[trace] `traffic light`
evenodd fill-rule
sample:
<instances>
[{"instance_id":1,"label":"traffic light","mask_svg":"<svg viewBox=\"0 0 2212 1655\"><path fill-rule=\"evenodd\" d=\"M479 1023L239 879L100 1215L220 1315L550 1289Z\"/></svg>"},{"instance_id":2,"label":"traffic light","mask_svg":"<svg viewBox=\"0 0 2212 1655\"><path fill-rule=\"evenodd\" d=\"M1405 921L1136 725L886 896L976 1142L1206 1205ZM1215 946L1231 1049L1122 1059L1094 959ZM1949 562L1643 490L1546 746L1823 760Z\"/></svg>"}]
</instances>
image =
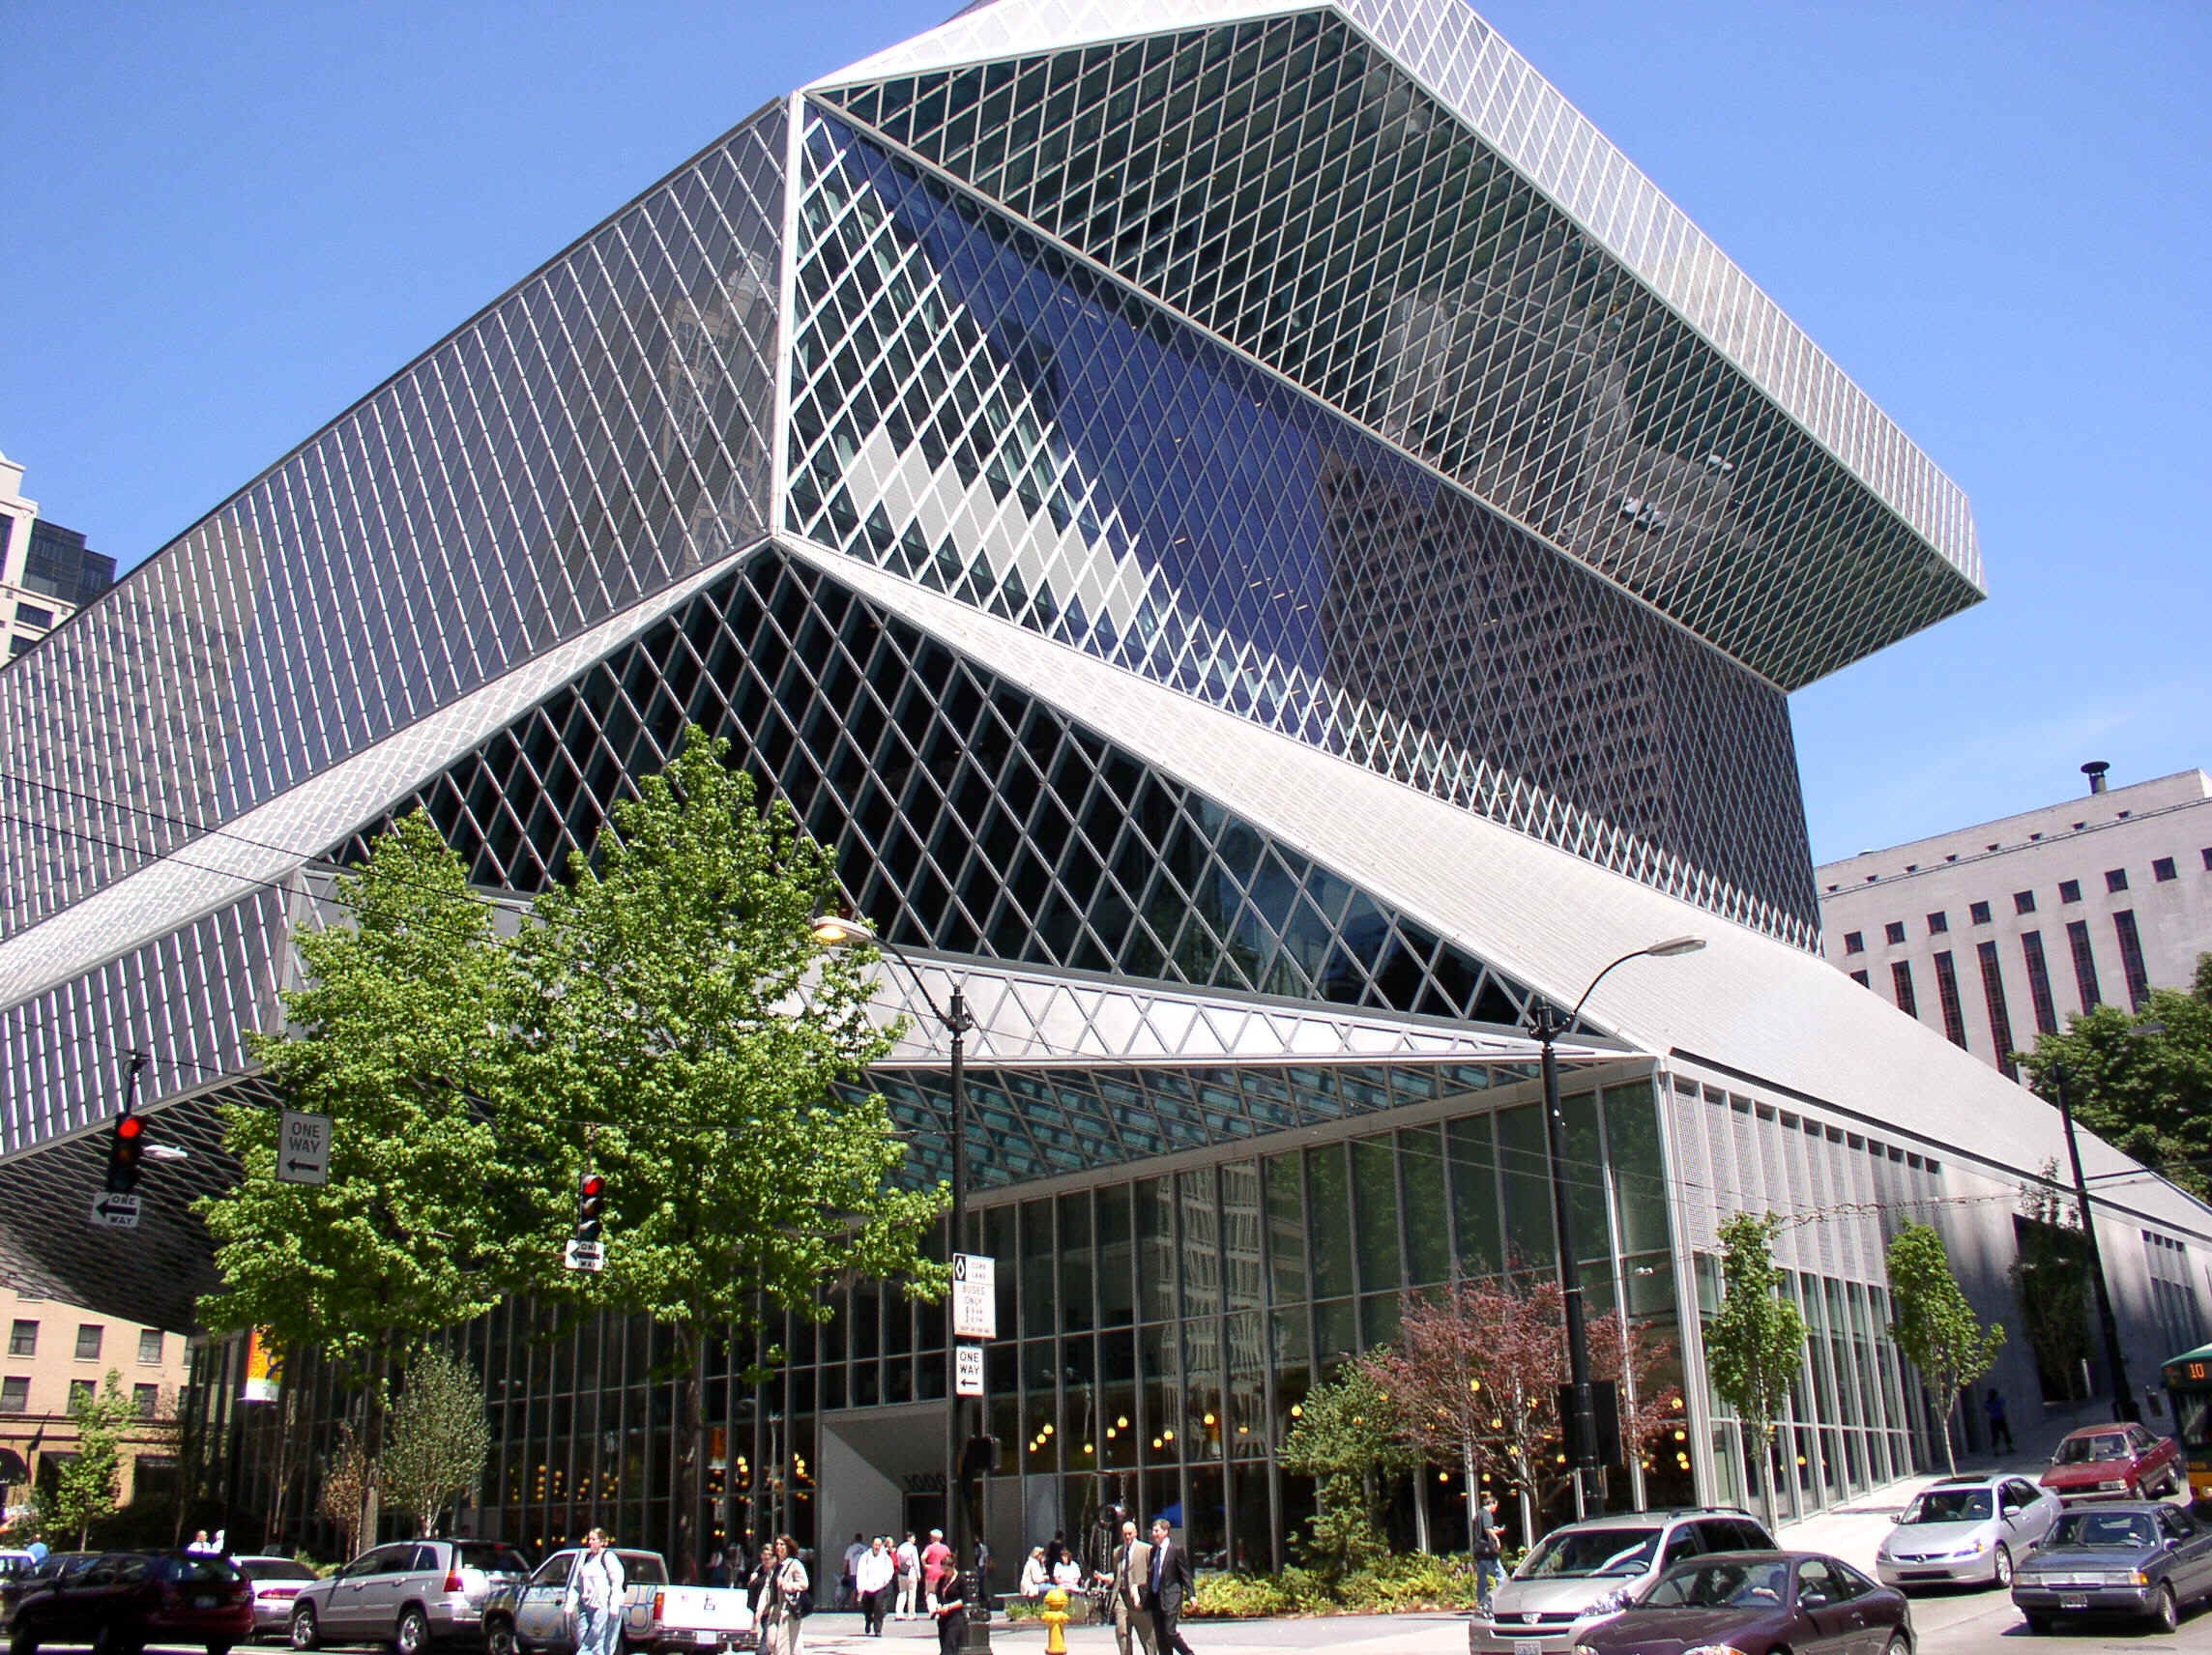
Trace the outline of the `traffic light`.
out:
<instances>
[{"instance_id":1,"label":"traffic light","mask_svg":"<svg viewBox=\"0 0 2212 1655\"><path fill-rule=\"evenodd\" d=\"M111 1132L104 1187L108 1193L127 1194L133 1191L141 1172L140 1164L144 1151L146 1123L143 1118L126 1112L117 1118Z\"/></svg>"},{"instance_id":2,"label":"traffic light","mask_svg":"<svg viewBox=\"0 0 2212 1655\"><path fill-rule=\"evenodd\" d=\"M605 1178L593 1171L583 1175L579 1183L576 1204L576 1218L573 1238L581 1242L597 1242L601 1236L605 1200Z\"/></svg>"}]
</instances>

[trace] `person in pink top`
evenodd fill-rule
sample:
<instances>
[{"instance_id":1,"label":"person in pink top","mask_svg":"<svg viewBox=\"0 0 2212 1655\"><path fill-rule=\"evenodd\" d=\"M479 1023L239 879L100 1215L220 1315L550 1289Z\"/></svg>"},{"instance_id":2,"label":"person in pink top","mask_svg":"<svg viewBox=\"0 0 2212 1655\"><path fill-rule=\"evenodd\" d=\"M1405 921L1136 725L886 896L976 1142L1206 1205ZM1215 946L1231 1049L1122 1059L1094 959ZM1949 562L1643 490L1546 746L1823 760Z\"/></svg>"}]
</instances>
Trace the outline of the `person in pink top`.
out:
<instances>
[{"instance_id":1,"label":"person in pink top","mask_svg":"<svg viewBox=\"0 0 2212 1655\"><path fill-rule=\"evenodd\" d=\"M945 1541L942 1529L931 1529L929 1543L922 1552L921 1556L924 1588L929 1611L935 1613L940 1584L952 1571L952 1552Z\"/></svg>"}]
</instances>

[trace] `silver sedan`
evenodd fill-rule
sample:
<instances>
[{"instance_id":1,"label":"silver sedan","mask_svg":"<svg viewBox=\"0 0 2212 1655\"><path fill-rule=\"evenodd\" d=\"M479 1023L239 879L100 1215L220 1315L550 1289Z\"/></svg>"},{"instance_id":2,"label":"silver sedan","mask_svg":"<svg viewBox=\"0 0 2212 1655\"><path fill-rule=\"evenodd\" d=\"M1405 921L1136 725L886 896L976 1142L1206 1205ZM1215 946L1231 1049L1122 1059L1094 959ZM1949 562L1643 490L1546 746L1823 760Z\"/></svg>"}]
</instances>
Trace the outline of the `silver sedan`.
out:
<instances>
[{"instance_id":1,"label":"silver sedan","mask_svg":"<svg viewBox=\"0 0 2212 1655\"><path fill-rule=\"evenodd\" d=\"M2017 1563L2050 1531L2063 1508L2055 1494L2015 1474L1949 1476L1921 1491L1900 1516L1877 1553L1877 1573L1884 1583L1905 1589L1924 1585L1981 1583L2005 1588L2012 1583Z\"/></svg>"}]
</instances>

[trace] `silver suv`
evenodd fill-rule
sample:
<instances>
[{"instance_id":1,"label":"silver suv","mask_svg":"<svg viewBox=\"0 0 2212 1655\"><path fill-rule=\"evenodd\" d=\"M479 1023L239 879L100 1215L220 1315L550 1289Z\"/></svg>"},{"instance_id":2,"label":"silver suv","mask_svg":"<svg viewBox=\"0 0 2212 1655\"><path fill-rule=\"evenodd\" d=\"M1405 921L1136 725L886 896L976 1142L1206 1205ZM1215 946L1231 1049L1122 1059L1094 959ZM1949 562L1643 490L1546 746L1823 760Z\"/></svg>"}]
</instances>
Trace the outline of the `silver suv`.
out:
<instances>
[{"instance_id":1,"label":"silver suv","mask_svg":"<svg viewBox=\"0 0 2212 1655\"><path fill-rule=\"evenodd\" d=\"M1592 1518L1551 1530L1493 1594L1491 1619L1476 1616L1470 1625L1470 1655L1567 1655L1586 1628L1612 1617L1673 1564L1707 1553L1774 1549L1775 1543L1761 1524L1735 1508L1695 1508Z\"/></svg>"},{"instance_id":2,"label":"silver suv","mask_svg":"<svg viewBox=\"0 0 2212 1655\"><path fill-rule=\"evenodd\" d=\"M484 1604L498 1586L526 1578L530 1571L523 1557L511 1548L492 1541L418 1540L374 1547L329 1577L305 1587L294 1600L289 1622L291 1647L309 1652L324 1643L390 1642L402 1655L422 1655L439 1641L482 1642Z\"/></svg>"}]
</instances>

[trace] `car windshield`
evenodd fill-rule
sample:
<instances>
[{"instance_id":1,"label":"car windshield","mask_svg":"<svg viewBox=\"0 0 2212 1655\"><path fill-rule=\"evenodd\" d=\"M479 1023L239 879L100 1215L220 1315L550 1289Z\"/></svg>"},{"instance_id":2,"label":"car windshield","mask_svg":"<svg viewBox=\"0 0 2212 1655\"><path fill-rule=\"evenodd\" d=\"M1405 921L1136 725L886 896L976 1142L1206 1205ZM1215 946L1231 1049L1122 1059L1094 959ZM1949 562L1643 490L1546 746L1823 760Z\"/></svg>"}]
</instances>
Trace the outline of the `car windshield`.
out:
<instances>
[{"instance_id":1,"label":"car windshield","mask_svg":"<svg viewBox=\"0 0 2212 1655\"><path fill-rule=\"evenodd\" d=\"M2128 1457L2127 1441L2124 1436L2116 1433L2081 1437L2070 1437L2060 1444L2054 1463L2061 1465L2086 1464Z\"/></svg>"},{"instance_id":2,"label":"car windshield","mask_svg":"<svg viewBox=\"0 0 2212 1655\"><path fill-rule=\"evenodd\" d=\"M1788 1584L1788 1562L1778 1559L1755 1560L1715 1560L1690 1564L1666 1576L1643 1600L1641 1609L1694 1608L1768 1609L1782 1604Z\"/></svg>"},{"instance_id":3,"label":"car windshield","mask_svg":"<svg viewBox=\"0 0 2212 1655\"><path fill-rule=\"evenodd\" d=\"M250 1580L257 1581L311 1581L317 1579L315 1572L304 1564L288 1559L270 1557L244 1559L240 1565Z\"/></svg>"},{"instance_id":4,"label":"car windshield","mask_svg":"<svg viewBox=\"0 0 2212 1655\"><path fill-rule=\"evenodd\" d=\"M2113 1548L2141 1549L2154 1543L2152 1518L2139 1513L2081 1511L2062 1513L2046 1543L2050 1549L2080 1548Z\"/></svg>"},{"instance_id":5,"label":"car windshield","mask_svg":"<svg viewBox=\"0 0 2212 1655\"><path fill-rule=\"evenodd\" d=\"M531 1571L522 1556L511 1548L487 1542L463 1542L456 1545L457 1567L493 1574L528 1575Z\"/></svg>"},{"instance_id":6,"label":"car windshield","mask_svg":"<svg viewBox=\"0 0 2212 1655\"><path fill-rule=\"evenodd\" d=\"M1528 1580L1638 1574L1650 1567L1662 1531L1656 1528L1607 1528L1561 1529L1544 1539L1516 1573L1516 1579Z\"/></svg>"},{"instance_id":7,"label":"car windshield","mask_svg":"<svg viewBox=\"0 0 2212 1655\"><path fill-rule=\"evenodd\" d=\"M1940 1524L1988 1521L1993 1514L1993 1499L1989 1489L1940 1489L1926 1491L1917 1497L1902 1519L1905 1524Z\"/></svg>"}]
</instances>

